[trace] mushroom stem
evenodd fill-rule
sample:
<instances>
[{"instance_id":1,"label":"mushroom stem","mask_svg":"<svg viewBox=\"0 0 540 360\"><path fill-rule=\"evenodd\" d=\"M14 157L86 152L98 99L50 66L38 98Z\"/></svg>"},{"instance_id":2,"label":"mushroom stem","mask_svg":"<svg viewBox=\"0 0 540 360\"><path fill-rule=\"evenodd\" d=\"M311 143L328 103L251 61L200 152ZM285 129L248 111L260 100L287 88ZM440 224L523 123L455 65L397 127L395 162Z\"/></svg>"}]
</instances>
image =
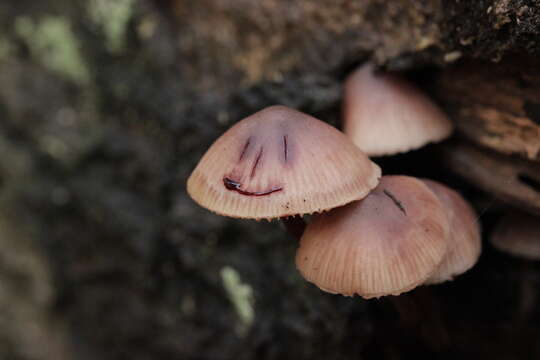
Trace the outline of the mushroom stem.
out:
<instances>
[{"instance_id":1,"label":"mushroom stem","mask_svg":"<svg viewBox=\"0 0 540 360\"><path fill-rule=\"evenodd\" d=\"M530 317L534 310L537 303L537 295L535 289L534 280L531 280L536 276L532 262L524 259L519 259L519 267L513 276L517 275L515 281L519 287L519 294L518 298L519 300L517 322L517 327L523 327Z\"/></svg>"},{"instance_id":2,"label":"mushroom stem","mask_svg":"<svg viewBox=\"0 0 540 360\"><path fill-rule=\"evenodd\" d=\"M405 330L410 331L427 346L432 350L439 350L443 349L449 345L449 336L442 319L440 306L432 290L426 287L421 287L410 293L388 297L391 305L397 311L401 323Z\"/></svg>"},{"instance_id":3,"label":"mushroom stem","mask_svg":"<svg viewBox=\"0 0 540 360\"><path fill-rule=\"evenodd\" d=\"M286 217L281 219L288 233L292 236L299 241L301 237L304 232L306 225L306 224L303 218L299 216L298 217L294 216L290 217Z\"/></svg>"}]
</instances>

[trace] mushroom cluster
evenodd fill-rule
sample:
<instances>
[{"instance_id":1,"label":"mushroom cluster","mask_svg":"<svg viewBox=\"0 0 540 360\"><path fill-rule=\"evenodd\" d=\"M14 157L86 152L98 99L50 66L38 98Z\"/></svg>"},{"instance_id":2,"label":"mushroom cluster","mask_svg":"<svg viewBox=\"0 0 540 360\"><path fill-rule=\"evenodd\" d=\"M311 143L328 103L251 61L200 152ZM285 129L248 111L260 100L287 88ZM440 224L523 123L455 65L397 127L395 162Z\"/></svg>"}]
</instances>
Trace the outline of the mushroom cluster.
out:
<instances>
[{"instance_id":1,"label":"mushroom cluster","mask_svg":"<svg viewBox=\"0 0 540 360\"><path fill-rule=\"evenodd\" d=\"M400 294L423 284L439 283L451 279L473 267L480 253L480 232L473 209L457 192L435 181L404 176L381 176L381 170L368 156L396 154L442 140L452 134L452 124L442 111L419 90L405 80L395 75L375 73L373 66L368 64L352 74L346 82L344 100L344 133L315 118L284 106L272 106L243 119L226 132L210 147L188 179L187 192L198 204L220 215L250 219L281 219L315 213L304 231L299 232L300 244L296 257L297 268L306 279L325 291L351 296L356 294L366 298Z\"/></svg>"}]
</instances>

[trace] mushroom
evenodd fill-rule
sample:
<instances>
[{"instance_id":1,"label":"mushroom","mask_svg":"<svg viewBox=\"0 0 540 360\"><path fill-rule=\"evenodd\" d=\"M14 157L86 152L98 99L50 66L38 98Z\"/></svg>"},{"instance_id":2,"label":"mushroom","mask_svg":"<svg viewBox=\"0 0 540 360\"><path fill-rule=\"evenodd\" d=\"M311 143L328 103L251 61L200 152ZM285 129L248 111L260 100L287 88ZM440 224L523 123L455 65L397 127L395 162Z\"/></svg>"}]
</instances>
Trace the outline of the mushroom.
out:
<instances>
[{"instance_id":1,"label":"mushroom","mask_svg":"<svg viewBox=\"0 0 540 360\"><path fill-rule=\"evenodd\" d=\"M433 180L423 179L424 183L430 188L444 205L449 221L450 227L450 231L448 239L448 250L442 262L437 269L428 279L425 284L435 284L450 280L456 276L461 274L472 268L479 258L481 251L481 242L480 227L475 213L473 209L460 194L446 186Z\"/></svg>"},{"instance_id":2,"label":"mushroom","mask_svg":"<svg viewBox=\"0 0 540 360\"><path fill-rule=\"evenodd\" d=\"M491 244L497 249L501 251L512 255L530 260L540 260L540 218L524 213L517 211L513 211L505 215L495 228L490 238Z\"/></svg>"},{"instance_id":3,"label":"mushroom","mask_svg":"<svg viewBox=\"0 0 540 360\"><path fill-rule=\"evenodd\" d=\"M386 73L376 73L373 64L367 63L351 74L346 81L345 87L343 113L344 119L344 131L353 141L359 147L370 156L390 155L403 152L422 147L428 143L441 141L449 136L453 130L453 124L437 105L411 83L398 75Z\"/></svg>"},{"instance_id":4,"label":"mushroom","mask_svg":"<svg viewBox=\"0 0 540 360\"><path fill-rule=\"evenodd\" d=\"M420 180L405 176L384 176L377 187L364 199L330 211L326 213L315 215L303 234L296 257L297 268L306 279L325 291L350 296L357 294L365 298L395 295L408 291L421 284L429 278L442 261L447 249L447 239L449 232L449 223L444 206L434 193Z\"/></svg>"},{"instance_id":5,"label":"mushroom","mask_svg":"<svg viewBox=\"0 0 540 360\"><path fill-rule=\"evenodd\" d=\"M455 141L440 147L442 164L481 190L489 194L497 200L513 205L540 216L540 163L522 160L518 158L506 156L476 146L464 141Z\"/></svg>"},{"instance_id":6,"label":"mushroom","mask_svg":"<svg viewBox=\"0 0 540 360\"><path fill-rule=\"evenodd\" d=\"M271 106L240 121L223 134L207 151L189 178L187 184L187 192L198 204L218 214L237 218L266 219L278 218L324 211L362 198L377 185L380 175L380 168L374 163L343 134L333 127L304 113L282 106Z\"/></svg>"}]
</instances>

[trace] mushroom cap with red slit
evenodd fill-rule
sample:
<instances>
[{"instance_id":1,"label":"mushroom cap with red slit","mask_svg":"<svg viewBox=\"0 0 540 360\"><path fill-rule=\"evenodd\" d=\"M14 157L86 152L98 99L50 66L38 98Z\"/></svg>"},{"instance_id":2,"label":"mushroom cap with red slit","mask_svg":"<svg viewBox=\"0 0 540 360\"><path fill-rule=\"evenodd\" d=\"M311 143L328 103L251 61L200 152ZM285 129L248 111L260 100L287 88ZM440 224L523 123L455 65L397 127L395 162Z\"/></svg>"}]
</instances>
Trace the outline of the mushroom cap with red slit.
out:
<instances>
[{"instance_id":1,"label":"mushroom cap with red slit","mask_svg":"<svg viewBox=\"0 0 540 360\"><path fill-rule=\"evenodd\" d=\"M268 219L321 212L362 198L378 184L381 169L374 163L343 134L333 127L315 118L284 106L272 106L241 120L215 141L202 158L188 180L187 191L198 204L218 214L237 218Z\"/></svg>"}]
</instances>

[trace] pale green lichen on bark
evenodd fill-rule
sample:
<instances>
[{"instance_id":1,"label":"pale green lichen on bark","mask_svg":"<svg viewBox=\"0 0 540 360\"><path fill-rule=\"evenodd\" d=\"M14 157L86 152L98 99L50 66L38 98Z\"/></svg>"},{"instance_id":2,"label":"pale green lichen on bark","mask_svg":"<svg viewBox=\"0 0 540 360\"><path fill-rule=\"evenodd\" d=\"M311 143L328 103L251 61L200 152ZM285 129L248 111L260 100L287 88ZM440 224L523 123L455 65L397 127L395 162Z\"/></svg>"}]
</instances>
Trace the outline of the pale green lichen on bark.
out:
<instances>
[{"instance_id":1,"label":"pale green lichen on bark","mask_svg":"<svg viewBox=\"0 0 540 360\"><path fill-rule=\"evenodd\" d=\"M105 37L107 47L111 53L120 53L125 49L126 33L128 24L133 15L133 8L136 0L92 0L88 2L88 13L93 22L100 27Z\"/></svg>"},{"instance_id":2,"label":"pale green lichen on bark","mask_svg":"<svg viewBox=\"0 0 540 360\"><path fill-rule=\"evenodd\" d=\"M38 21L26 16L20 16L15 21L15 32L27 45L33 58L49 69L81 85L89 83L90 79L90 74L88 68L83 59L80 49L80 44L78 38L72 31L70 22L68 19L58 16L46 16Z\"/></svg>"},{"instance_id":3,"label":"pale green lichen on bark","mask_svg":"<svg viewBox=\"0 0 540 360\"><path fill-rule=\"evenodd\" d=\"M239 336L245 336L253 324L255 318L254 301L252 288L248 284L242 283L239 274L233 267L226 266L221 269L220 275L222 279L223 285L228 295L229 299L233 304L239 318L240 322L236 327L236 331Z\"/></svg>"}]
</instances>

